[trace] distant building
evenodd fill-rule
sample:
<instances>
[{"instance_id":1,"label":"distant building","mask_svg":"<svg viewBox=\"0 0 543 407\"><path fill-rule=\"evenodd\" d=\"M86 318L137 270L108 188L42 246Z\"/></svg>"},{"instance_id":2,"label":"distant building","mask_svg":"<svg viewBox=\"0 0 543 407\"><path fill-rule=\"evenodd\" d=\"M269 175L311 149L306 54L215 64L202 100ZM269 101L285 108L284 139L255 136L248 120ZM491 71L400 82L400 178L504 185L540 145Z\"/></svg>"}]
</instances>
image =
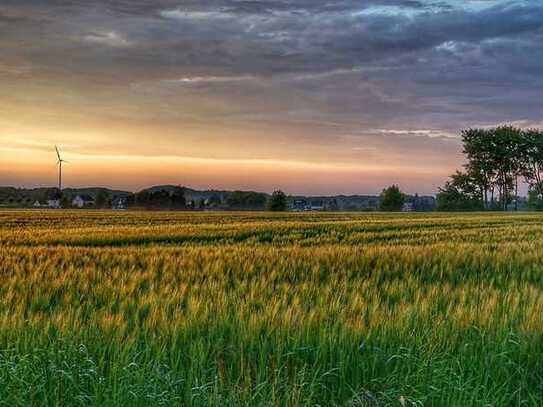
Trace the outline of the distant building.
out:
<instances>
[{"instance_id":1,"label":"distant building","mask_svg":"<svg viewBox=\"0 0 543 407\"><path fill-rule=\"evenodd\" d=\"M88 206L93 206L95 205L95 201L91 196L87 195L78 195L73 199L72 204L72 206L79 208L90 207Z\"/></svg>"},{"instance_id":2,"label":"distant building","mask_svg":"<svg viewBox=\"0 0 543 407\"><path fill-rule=\"evenodd\" d=\"M117 198L112 201L112 209L118 210L122 210L126 209L126 199L121 197L119 198Z\"/></svg>"},{"instance_id":3,"label":"distant building","mask_svg":"<svg viewBox=\"0 0 543 407\"><path fill-rule=\"evenodd\" d=\"M321 211L325 209L325 206L324 201L320 200L313 200L310 202L310 206L309 209L313 211Z\"/></svg>"},{"instance_id":4,"label":"distant building","mask_svg":"<svg viewBox=\"0 0 543 407\"><path fill-rule=\"evenodd\" d=\"M329 199L325 202L325 210L330 211L338 211L339 209L339 207L336 197Z\"/></svg>"},{"instance_id":5,"label":"distant building","mask_svg":"<svg viewBox=\"0 0 543 407\"><path fill-rule=\"evenodd\" d=\"M415 195L408 198L408 202L412 204L413 208L413 211L418 212L424 212L433 211L436 205L436 201L434 197L430 196L423 196Z\"/></svg>"},{"instance_id":6,"label":"distant building","mask_svg":"<svg viewBox=\"0 0 543 407\"><path fill-rule=\"evenodd\" d=\"M57 199L53 199L55 200L49 200L48 199L47 204L49 208L58 209L61 207L61 201Z\"/></svg>"},{"instance_id":7,"label":"distant building","mask_svg":"<svg viewBox=\"0 0 543 407\"><path fill-rule=\"evenodd\" d=\"M294 199L296 200L292 201L291 208L294 211L303 211L307 209L308 205L307 201L303 199Z\"/></svg>"},{"instance_id":8,"label":"distant building","mask_svg":"<svg viewBox=\"0 0 543 407\"><path fill-rule=\"evenodd\" d=\"M53 200L49 200L41 201L38 200L34 202L33 207L40 208L45 208L58 209L61 207L60 202L60 200L54 199Z\"/></svg>"},{"instance_id":9,"label":"distant building","mask_svg":"<svg viewBox=\"0 0 543 407\"><path fill-rule=\"evenodd\" d=\"M404 212L414 212L414 206L412 202L406 202L402 207L401 211Z\"/></svg>"}]
</instances>

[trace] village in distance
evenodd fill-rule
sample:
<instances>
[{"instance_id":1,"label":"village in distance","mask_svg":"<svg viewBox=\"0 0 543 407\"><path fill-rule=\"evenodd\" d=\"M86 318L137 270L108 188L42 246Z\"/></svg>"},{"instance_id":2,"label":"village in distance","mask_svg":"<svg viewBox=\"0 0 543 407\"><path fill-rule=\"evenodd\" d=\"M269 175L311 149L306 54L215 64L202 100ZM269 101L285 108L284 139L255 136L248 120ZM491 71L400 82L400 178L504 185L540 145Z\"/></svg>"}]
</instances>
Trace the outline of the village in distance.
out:
<instances>
[{"instance_id":1,"label":"village in distance","mask_svg":"<svg viewBox=\"0 0 543 407\"><path fill-rule=\"evenodd\" d=\"M250 191L204 190L198 190L182 186L162 185L148 188L136 193L99 187L89 188L64 188L61 194L58 188L41 188L29 189L10 187L0 187L0 207L55 209L112 209L116 210L137 209L162 210L268 210L274 194ZM285 195L285 204L282 210L297 211L377 211L382 209L382 195L349 195L319 196ZM399 210L406 212L425 212L434 210L436 203L435 197L431 196L408 195L402 194Z\"/></svg>"}]
</instances>

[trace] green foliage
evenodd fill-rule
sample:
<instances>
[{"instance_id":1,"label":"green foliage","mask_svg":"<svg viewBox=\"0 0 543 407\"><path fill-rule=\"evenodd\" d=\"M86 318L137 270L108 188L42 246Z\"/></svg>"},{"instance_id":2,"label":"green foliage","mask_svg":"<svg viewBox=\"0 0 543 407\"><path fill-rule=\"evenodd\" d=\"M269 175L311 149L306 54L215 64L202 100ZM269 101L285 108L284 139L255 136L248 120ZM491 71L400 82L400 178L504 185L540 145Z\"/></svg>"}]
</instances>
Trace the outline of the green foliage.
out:
<instances>
[{"instance_id":1,"label":"green foliage","mask_svg":"<svg viewBox=\"0 0 543 407\"><path fill-rule=\"evenodd\" d=\"M339 206L336 198L332 198L334 199L330 200L326 207L327 210L330 211L337 211L339 210Z\"/></svg>"},{"instance_id":2,"label":"green foliage","mask_svg":"<svg viewBox=\"0 0 543 407\"><path fill-rule=\"evenodd\" d=\"M266 194L253 192L235 191L228 195L226 202L229 208L233 209L260 210L265 208L266 203L267 199Z\"/></svg>"},{"instance_id":3,"label":"green foliage","mask_svg":"<svg viewBox=\"0 0 543 407\"><path fill-rule=\"evenodd\" d=\"M274 191L269 202L268 207L270 211L286 211L287 209L287 198L286 194L282 191L281 190L277 190L275 191Z\"/></svg>"},{"instance_id":4,"label":"green foliage","mask_svg":"<svg viewBox=\"0 0 543 407\"><path fill-rule=\"evenodd\" d=\"M521 169L523 175L531 190L536 191L538 195L543 195L543 132L540 130L531 129L524 132L523 134L524 140L521 149L524 160Z\"/></svg>"},{"instance_id":5,"label":"green foliage","mask_svg":"<svg viewBox=\"0 0 543 407\"><path fill-rule=\"evenodd\" d=\"M209 206L213 207L217 207L222 204L222 201L220 196L216 194L213 194L209 199Z\"/></svg>"},{"instance_id":6,"label":"green foliage","mask_svg":"<svg viewBox=\"0 0 543 407\"><path fill-rule=\"evenodd\" d=\"M536 188L538 189L530 189L528 192L528 209L535 211L542 211L543 209L543 196L540 192L541 188Z\"/></svg>"},{"instance_id":7,"label":"green foliage","mask_svg":"<svg viewBox=\"0 0 543 407\"><path fill-rule=\"evenodd\" d=\"M397 185L393 185L383 190L381 194L380 205L380 211L400 211L405 203L406 197L400 190Z\"/></svg>"},{"instance_id":8,"label":"green foliage","mask_svg":"<svg viewBox=\"0 0 543 407\"><path fill-rule=\"evenodd\" d=\"M125 203L126 208L130 208L134 206L136 201L136 195L131 193L127 195L123 198Z\"/></svg>"},{"instance_id":9,"label":"green foliage","mask_svg":"<svg viewBox=\"0 0 543 407\"><path fill-rule=\"evenodd\" d=\"M104 212L8 210L0 213L0 402L7 406L144 406L167 405L194 406L402 406L511 406L543 406L543 300L543 227L540 215L478 214L394 214L328 213Z\"/></svg>"},{"instance_id":10,"label":"green foliage","mask_svg":"<svg viewBox=\"0 0 543 407\"><path fill-rule=\"evenodd\" d=\"M464 151L468 162L465 166L465 173L456 173L440 192L440 210L469 210L481 208L506 210L512 201L517 202L519 179L523 178L532 190L537 190L538 194L542 194L543 176L543 132L539 130L523 130L510 126L501 126L491 129L469 129L462 132ZM464 176L464 181L459 183L454 177Z\"/></svg>"},{"instance_id":11,"label":"green foliage","mask_svg":"<svg viewBox=\"0 0 543 407\"><path fill-rule=\"evenodd\" d=\"M161 190L144 190L136 194L135 200L137 206L149 209L182 209L186 208L186 201L184 195L184 191L182 187L177 187L170 191L165 189Z\"/></svg>"},{"instance_id":12,"label":"green foliage","mask_svg":"<svg viewBox=\"0 0 543 407\"><path fill-rule=\"evenodd\" d=\"M107 190L101 189L100 189L96 195L95 204L97 208L107 208L111 207L111 197Z\"/></svg>"},{"instance_id":13,"label":"green foliage","mask_svg":"<svg viewBox=\"0 0 543 407\"><path fill-rule=\"evenodd\" d=\"M59 200L61 199L63 195L61 191L57 188L46 188L48 189L44 189L42 198L40 199L45 201L50 200Z\"/></svg>"},{"instance_id":14,"label":"green foliage","mask_svg":"<svg viewBox=\"0 0 543 407\"><path fill-rule=\"evenodd\" d=\"M63 193L61 200L60 199L60 204L61 208L69 208L72 206L72 202L69 197L64 194Z\"/></svg>"},{"instance_id":15,"label":"green foliage","mask_svg":"<svg viewBox=\"0 0 543 407\"><path fill-rule=\"evenodd\" d=\"M470 174L457 171L439 192L436 197L436 209L440 211L477 211L485 209L482 201L477 180Z\"/></svg>"}]
</instances>

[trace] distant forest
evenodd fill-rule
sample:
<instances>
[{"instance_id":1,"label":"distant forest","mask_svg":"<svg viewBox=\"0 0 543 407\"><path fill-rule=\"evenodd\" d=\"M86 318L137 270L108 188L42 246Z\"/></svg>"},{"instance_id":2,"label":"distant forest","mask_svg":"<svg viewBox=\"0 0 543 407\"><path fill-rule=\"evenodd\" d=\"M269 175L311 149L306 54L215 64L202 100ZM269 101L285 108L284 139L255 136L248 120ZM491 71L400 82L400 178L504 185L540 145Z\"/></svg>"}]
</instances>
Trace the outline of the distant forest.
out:
<instances>
[{"instance_id":1,"label":"distant forest","mask_svg":"<svg viewBox=\"0 0 543 407\"><path fill-rule=\"evenodd\" d=\"M462 131L463 150L467 160L463 171L458 171L450 177L449 181L442 187L437 195L437 210L448 211L519 210L521 199L518 192L520 183L526 183L529 189L528 193L527 208L534 210L543 210L543 131L534 129L525 130L510 126L501 126L496 128L486 129L470 129Z\"/></svg>"},{"instance_id":2,"label":"distant forest","mask_svg":"<svg viewBox=\"0 0 543 407\"><path fill-rule=\"evenodd\" d=\"M252 191L197 190L186 187L169 185L151 187L135 193L104 188L67 188L60 191L56 188L44 188L28 189L8 187L0 187L0 207L80 208L93 209L137 209L160 210L258 210L325 211L403 211L425 212L435 210L435 198L431 196L407 195L402 193L396 185L386 188L381 195L292 196L279 191L270 194Z\"/></svg>"}]
</instances>

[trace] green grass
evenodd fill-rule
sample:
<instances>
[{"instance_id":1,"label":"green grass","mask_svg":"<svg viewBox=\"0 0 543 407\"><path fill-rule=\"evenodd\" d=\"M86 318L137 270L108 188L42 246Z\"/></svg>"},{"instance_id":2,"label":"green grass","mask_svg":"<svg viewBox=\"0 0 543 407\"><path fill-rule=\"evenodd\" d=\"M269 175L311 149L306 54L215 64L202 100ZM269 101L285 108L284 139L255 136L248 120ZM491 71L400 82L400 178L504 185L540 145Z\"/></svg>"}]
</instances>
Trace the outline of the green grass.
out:
<instances>
[{"instance_id":1,"label":"green grass","mask_svg":"<svg viewBox=\"0 0 543 407\"><path fill-rule=\"evenodd\" d=\"M543 405L543 216L535 214L313 214L31 211L0 211L0 405L117 406L177 405L196 406L538 406Z\"/></svg>"}]
</instances>

